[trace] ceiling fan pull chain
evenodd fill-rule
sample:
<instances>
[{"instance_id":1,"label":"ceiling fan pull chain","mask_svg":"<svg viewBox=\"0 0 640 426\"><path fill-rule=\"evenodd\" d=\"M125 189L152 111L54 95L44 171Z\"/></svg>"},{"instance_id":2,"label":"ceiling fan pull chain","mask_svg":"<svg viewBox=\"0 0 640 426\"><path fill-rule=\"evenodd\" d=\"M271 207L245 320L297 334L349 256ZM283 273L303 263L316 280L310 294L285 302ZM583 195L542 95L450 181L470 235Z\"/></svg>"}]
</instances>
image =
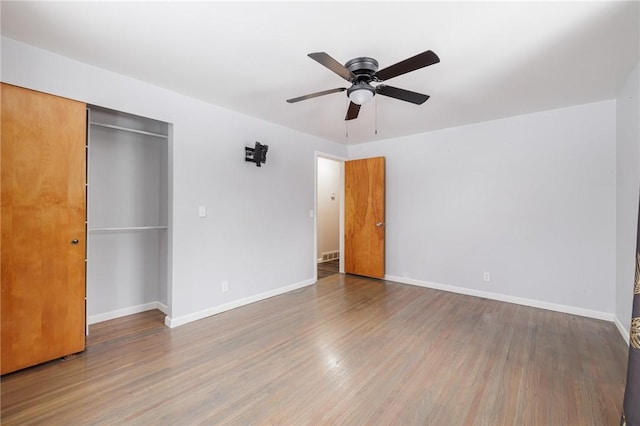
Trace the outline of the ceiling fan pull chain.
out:
<instances>
[{"instance_id":1,"label":"ceiling fan pull chain","mask_svg":"<svg viewBox=\"0 0 640 426\"><path fill-rule=\"evenodd\" d=\"M374 98L375 117L375 125L374 134L377 135L378 133L378 125L377 127L378 122L377 121L378 117L377 98Z\"/></svg>"},{"instance_id":2,"label":"ceiling fan pull chain","mask_svg":"<svg viewBox=\"0 0 640 426\"><path fill-rule=\"evenodd\" d=\"M348 131L348 127L349 121L346 119L347 117L345 117L345 138L347 138L348 140L349 135ZM346 103L347 105L347 116L349 115L349 107L351 106L351 102L348 98Z\"/></svg>"}]
</instances>

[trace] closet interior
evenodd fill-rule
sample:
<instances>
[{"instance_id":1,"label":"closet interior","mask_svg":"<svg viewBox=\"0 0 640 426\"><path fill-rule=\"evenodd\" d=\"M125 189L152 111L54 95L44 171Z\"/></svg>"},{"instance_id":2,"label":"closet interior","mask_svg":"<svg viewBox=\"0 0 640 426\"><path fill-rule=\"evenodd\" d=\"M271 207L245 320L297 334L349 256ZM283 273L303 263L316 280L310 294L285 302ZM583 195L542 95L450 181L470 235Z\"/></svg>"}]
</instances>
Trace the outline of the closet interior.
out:
<instances>
[{"instance_id":1,"label":"closet interior","mask_svg":"<svg viewBox=\"0 0 640 426\"><path fill-rule=\"evenodd\" d=\"M164 122L90 105L87 107L88 127L87 131L88 149L87 174L87 325L141 311L157 308L166 313L170 303L168 299L168 168L169 124Z\"/></svg>"}]
</instances>

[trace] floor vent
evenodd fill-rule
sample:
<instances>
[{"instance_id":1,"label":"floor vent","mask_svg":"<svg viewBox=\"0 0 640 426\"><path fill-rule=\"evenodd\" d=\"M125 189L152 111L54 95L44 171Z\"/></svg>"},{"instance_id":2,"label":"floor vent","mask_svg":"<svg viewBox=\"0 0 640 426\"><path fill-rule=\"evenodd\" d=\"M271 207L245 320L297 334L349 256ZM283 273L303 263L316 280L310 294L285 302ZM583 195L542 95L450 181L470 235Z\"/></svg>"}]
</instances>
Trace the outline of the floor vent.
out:
<instances>
[{"instance_id":1,"label":"floor vent","mask_svg":"<svg viewBox=\"0 0 640 426\"><path fill-rule=\"evenodd\" d=\"M340 258L339 251L331 251L333 252L328 252L322 253L322 262L324 262L338 259Z\"/></svg>"}]
</instances>

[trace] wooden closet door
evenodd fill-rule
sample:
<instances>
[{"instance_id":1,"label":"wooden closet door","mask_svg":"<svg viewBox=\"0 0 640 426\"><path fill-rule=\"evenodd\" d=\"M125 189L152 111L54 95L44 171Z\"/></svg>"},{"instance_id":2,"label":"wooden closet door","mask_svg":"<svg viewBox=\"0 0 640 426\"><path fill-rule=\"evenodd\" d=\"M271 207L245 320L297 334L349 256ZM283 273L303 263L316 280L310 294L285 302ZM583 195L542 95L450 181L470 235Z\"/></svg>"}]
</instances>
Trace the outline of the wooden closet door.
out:
<instances>
[{"instance_id":1,"label":"wooden closet door","mask_svg":"<svg viewBox=\"0 0 640 426\"><path fill-rule=\"evenodd\" d=\"M1 85L1 239L1 375L13 371L84 350L85 342L86 152L86 104L79 102L5 84Z\"/></svg>"}]
</instances>

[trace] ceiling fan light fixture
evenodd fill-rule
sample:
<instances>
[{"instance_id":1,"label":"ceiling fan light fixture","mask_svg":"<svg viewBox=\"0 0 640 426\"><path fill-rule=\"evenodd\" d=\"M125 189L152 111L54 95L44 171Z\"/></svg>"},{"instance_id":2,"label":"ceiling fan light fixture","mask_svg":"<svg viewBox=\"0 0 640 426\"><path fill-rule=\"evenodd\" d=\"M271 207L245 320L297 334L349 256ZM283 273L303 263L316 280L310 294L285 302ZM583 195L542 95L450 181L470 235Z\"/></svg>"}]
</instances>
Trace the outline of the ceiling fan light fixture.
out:
<instances>
[{"instance_id":1,"label":"ceiling fan light fixture","mask_svg":"<svg viewBox=\"0 0 640 426\"><path fill-rule=\"evenodd\" d=\"M371 85L367 83L355 83L352 87L348 89L347 94L350 100L354 103L358 105L362 105L370 101L373 97L375 93L375 89Z\"/></svg>"}]
</instances>

